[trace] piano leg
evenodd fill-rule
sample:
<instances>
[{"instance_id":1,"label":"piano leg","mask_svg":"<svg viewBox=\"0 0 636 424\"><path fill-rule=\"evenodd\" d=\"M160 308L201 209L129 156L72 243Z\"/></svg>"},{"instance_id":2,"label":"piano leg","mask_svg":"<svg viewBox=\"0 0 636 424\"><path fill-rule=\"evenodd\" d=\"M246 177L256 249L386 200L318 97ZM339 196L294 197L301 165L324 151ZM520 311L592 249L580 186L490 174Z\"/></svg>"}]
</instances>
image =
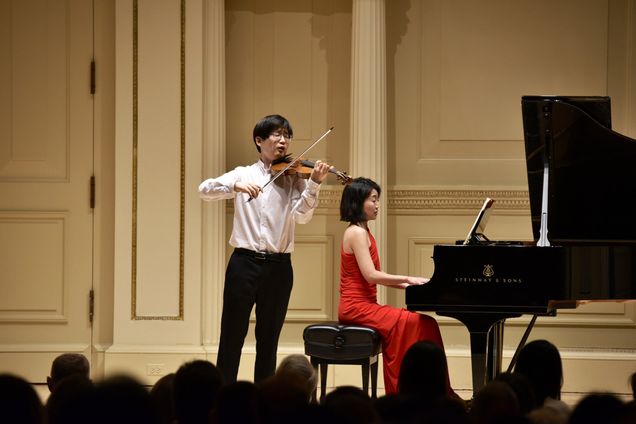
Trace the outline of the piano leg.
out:
<instances>
[{"instance_id":1,"label":"piano leg","mask_svg":"<svg viewBox=\"0 0 636 424\"><path fill-rule=\"evenodd\" d=\"M468 329L470 336L473 391L473 396L489 381L496 376L495 372L499 372L502 359L503 321L507 318L517 317L522 314L506 313L471 313L437 312L438 315L453 317L463 323ZM499 325L501 321L501 324L493 337L493 347L488 348L490 331L493 326ZM501 333L497 338L495 335ZM496 344L494 338L498 339Z\"/></svg>"},{"instance_id":2,"label":"piano leg","mask_svg":"<svg viewBox=\"0 0 636 424\"><path fill-rule=\"evenodd\" d=\"M493 324L488 334L487 362L486 367L486 382L493 380L501 371L502 365L504 331L505 319L503 319Z\"/></svg>"},{"instance_id":3,"label":"piano leg","mask_svg":"<svg viewBox=\"0 0 636 424\"><path fill-rule=\"evenodd\" d=\"M488 361L487 354L488 354L487 350L488 330L484 331L470 331L471 355L472 376L473 392L473 397L480 388L483 387L486 381L486 365Z\"/></svg>"}]
</instances>

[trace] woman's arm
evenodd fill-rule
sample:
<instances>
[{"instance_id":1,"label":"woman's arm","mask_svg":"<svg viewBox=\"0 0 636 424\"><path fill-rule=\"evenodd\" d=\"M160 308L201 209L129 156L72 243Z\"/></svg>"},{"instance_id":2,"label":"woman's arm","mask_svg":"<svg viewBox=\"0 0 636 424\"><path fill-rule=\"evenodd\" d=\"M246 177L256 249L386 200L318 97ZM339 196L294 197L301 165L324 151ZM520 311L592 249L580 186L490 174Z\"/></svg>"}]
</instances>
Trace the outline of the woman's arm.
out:
<instances>
[{"instance_id":1,"label":"woman's arm","mask_svg":"<svg viewBox=\"0 0 636 424\"><path fill-rule=\"evenodd\" d=\"M375 269L369 250L370 243L367 231L361 227L351 225L345 232L343 240L343 248L345 252L354 254L359 268L366 281L371 284L378 284L392 287L403 288L412 285L420 285L430 281L426 278L389 274Z\"/></svg>"}]
</instances>

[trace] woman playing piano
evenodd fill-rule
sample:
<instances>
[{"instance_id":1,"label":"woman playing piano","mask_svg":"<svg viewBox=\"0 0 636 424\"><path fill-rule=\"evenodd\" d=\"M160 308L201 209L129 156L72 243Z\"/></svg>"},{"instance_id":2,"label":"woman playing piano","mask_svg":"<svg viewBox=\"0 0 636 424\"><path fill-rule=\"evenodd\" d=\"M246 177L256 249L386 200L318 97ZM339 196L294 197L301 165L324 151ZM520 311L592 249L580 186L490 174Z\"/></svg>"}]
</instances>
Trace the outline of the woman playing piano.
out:
<instances>
[{"instance_id":1,"label":"woman playing piano","mask_svg":"<svg viewBox=\"0 0 636 424\"><path fill-rule=\"evenodd\" d=\"M342 195L340 207L340 220L350 223L344 233L341 250L339 321L344 324L366 326L376 329L382 338L383 369L386 394L396 393L398 389L398 379L401 362L408 348L414 343L421 340L430 340L444 348L438 324L432 317L398 308L377 303L376 284L403 289L410 285L419 285L429 282L427 278L388 274L380 270L380 262L375 240L366 223L377 218L381 190L378 184L368 178L358 177L346 186ZM448 393L454 394L448 381Z\"/></svg>"}]
</instances>

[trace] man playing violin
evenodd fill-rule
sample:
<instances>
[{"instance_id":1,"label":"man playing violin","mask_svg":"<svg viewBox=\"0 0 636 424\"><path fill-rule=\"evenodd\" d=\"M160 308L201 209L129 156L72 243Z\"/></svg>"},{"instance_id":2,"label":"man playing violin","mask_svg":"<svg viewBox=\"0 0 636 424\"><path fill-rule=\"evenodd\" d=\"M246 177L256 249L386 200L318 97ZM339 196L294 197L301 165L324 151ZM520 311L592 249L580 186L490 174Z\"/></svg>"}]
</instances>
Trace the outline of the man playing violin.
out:
<instances>
[{"instance_id":1,"label":"man playing violin","mask_svg":"<svg viewBox=\"0 0 636 424\"><path fill-rule=\"evenodd\" d=\"M234 198L233 231L229 242L234 248L226 270L224 288L220 338L217 365L224 377L225 383L236 382L241 352L248 329L251 310L256 304L256 356L253 381L257 383L274 374L279 336L284 322L293 282L293 273L290 256L294 248L294 235L295 223L303 224L309 222L318 203L320 185L327 176L330 169L328 164L318 160L308 180L295 175L281 175L270 184L272 162L285 156L293 135L290 123L281 115L270 115L261 119L255 126L253 132L253 141L260 156L257 162L248 166L240 166L218 177L205 180L199 186L200 196L206 201Z\"/></svg>"}]
</instances>

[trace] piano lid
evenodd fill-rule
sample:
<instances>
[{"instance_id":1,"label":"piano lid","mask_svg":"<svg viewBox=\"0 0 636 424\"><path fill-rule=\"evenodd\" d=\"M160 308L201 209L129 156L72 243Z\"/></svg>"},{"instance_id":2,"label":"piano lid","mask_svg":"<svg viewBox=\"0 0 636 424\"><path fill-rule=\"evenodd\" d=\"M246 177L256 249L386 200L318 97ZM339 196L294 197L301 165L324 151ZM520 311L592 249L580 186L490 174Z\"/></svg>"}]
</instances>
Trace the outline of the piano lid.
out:
<instances>
[{"instance_id":1,"label":"piano lid","mask_svg":"<svg viewBox=\"0 0 636 424\"><path fill-rule=\"evenodd\" d=\"M548 183L548 239L554 244L613 244L636 243L636 141L611 130L610 97L522 96L522 109L529 190L534 240L539 240L544 160L548 161L549 176Z\"/></svg>"}]
</instances>

